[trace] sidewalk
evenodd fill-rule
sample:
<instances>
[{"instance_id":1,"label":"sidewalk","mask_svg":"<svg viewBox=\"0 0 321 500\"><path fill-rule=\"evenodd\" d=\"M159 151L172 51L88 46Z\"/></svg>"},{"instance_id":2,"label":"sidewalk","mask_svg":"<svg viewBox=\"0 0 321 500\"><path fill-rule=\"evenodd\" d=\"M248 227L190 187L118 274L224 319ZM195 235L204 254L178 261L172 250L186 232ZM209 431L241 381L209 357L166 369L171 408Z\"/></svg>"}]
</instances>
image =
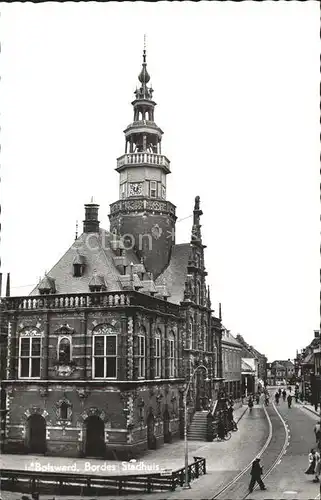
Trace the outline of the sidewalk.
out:
<instances>
[{"instance_id":1,"label":"sidewalk","mask_svg":"<svg viewBox=\"0 0 321 500\"><path fill-rule=\"evenodd\" d=\"M304 401L305 402L298 401L299 405L300 404L309 411L318 417L320 417L320 421L321 419L321 411L315 411L314 405L311 404L311 403Z\"/></svg>"},{"instance_id":2,"label":"sidewalk","mask_svg":"<svg viewBox=\"0 0 321 500\"><path fill-rule=\"evenodd\" d=\"M191 490L178 489L174 492L151 493L153 500L174 499L202 499L209 498L217 492L255 458L260 451L268 436L268 424L262 406L255 405L251 415L245 406L235 409L234 418L240 428L237 432L233 432L230 440L221 442L188 441L189 453L189 463L193 462L193 455L206 458L207 474L191 482ZM166 444L157 450L150 450L144 455L143 460L132 465L137 465L143 462L146 466L153 465L156 473L155 467L175 470L184 467L184 440L178 440L171 444ZM77 462L78 467L82 463L98 464L107 463L115 466L118 462L80 459L72 459L48 457L37 457L38 461L42 461L59 464ZM75 500L81 498L89 498L94 500L95 496L85 497L51 495L40 495L41 500L51 499L55 496L55 500ZM2 492L2 500L19 500L22 496L16 493ZM142 492L131 495L126 495L127 500L139 500L146 495ZM12 459L17 467L18 455L11 455ZM110 500L110 497L100 497L100 500ZM9 456L2 455L3 461ZM23 458L29 460L33 458L28 456ZM7 467L13 466L12 462Z\"/></svg>"}]
</instances>

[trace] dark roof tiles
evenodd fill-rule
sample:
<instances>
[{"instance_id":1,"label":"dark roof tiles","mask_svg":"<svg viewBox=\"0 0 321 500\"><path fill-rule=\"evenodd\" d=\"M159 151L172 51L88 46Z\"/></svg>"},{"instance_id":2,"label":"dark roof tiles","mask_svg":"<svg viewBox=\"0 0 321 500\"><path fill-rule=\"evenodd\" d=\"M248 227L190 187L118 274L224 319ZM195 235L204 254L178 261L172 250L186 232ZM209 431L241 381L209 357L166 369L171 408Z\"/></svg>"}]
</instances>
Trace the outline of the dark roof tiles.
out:
<instances>
[{"instance_id":1,"label":"dark roof tiles","mask_svg":"<svg viewBox=\"0 0 321 500\"><path fill-rule=\"evenodd\" d=\"M156 285L165 285L170 295L168 301L179 305L184 298L185 283L187 275L187 269L191 248L190 243L176 244L172 248L170 263L163 273L157 278Z\"/></svg>"}]
</instances>

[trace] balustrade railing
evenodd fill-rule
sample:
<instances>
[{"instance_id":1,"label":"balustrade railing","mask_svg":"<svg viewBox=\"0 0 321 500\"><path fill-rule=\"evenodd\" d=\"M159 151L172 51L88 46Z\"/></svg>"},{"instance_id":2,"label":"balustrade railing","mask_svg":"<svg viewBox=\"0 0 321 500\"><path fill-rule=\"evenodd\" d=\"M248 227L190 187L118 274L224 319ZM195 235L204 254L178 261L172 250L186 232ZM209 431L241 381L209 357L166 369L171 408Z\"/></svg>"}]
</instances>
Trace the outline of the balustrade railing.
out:
<instances>
[{"instance_id":1,"label":"balustrade railing","mask_svg":"<svg viewBox=\"0 0 321 500\"><path fill-rule=\"evenodd\" d=\"M166 156L154 153L140 152L142 153L128 153L122 156L117 159L117 167L120 167L124 165L144 164L165 166L168 170L170 166L170 162Z\"/></svg>"},{"instance_id":2,"label":"balustrade railing","mask_svg":"<svg viewBox=\"0 0 321 500\"><path fill-rule=\"evenodd\" d=\"M130 291L112 292L98 292L77 294L45 295L14 297L8 297L3 300L2 306L4 311L15 311L44 310L48 309L57 310L66 309L101 308L134 306L152 309L169 314L178 315L179 311L179 307L175 304L169 303L161 299L153 297L131 290Z\"/></svg>"}]
</instances>

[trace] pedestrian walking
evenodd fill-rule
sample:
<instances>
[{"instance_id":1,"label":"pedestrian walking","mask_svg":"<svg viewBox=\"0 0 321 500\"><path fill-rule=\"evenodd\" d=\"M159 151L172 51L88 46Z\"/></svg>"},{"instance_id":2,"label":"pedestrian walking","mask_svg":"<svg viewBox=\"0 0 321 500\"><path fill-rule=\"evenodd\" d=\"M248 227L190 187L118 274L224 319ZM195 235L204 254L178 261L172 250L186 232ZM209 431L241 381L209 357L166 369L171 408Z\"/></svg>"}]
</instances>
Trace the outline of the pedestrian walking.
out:
<instances>
[{"instance_id":1,"label":"pedestrian walking","mask_svg":"<svg viewBox=\"0 0 321 500\"><path fill-rule=\"evenodd\" d=\"M315 450L313 449L311 449L308 458L309 462L309 466L308 468L305 472L305 474L310 475L314 475L315 471L316 460L315 455Z\"/></svg>"},{"instance_id":2,"label":"pedestrian walking","mask_svg":"<svg viewBox=\"0 0 321 500\"><path fill-rule=\"evenodd\" d=\"M256 396L256 404L259 404L260 402L260 393L258 392Z\"/></svg>"},{"instance_id":3,"label":"pedestrian walking","mask_svg":"<svg viewBox=\"0 0 321 500\"><path fill-rule=\"evenodd\" d=\"M286 392L285 388L282 392L283 401L285 402L287 393Z\"/></svg>"},{"instance_id":4,"label":"pedestrian walking","mask_svg":"<svg viewBox=\"0 0 321 500\"><path fill-rule=\"evenodd\" d=\"M315 424L314 429L315 436L316 440L316 444L317 443L321 440L321 421L319 421Z\"/></svg>"},{"instance_id":5,"label":"pedestrian walking","mask_svg":"<svg viewBox=\"0 0 321 500\"><path fill-rule=\"evenodd\" d=\"M292 400L292 396L289 394L287 398L288 408L291 408Z\"/></svg>"},{"instance_id":6,"label":"pedestrian walking","mask_svg":"<svg viewBox=\"0 0 321 500\"><path fill-rule=\"evenodd\" d=\"M319 482L319 478L321 470L321 458L320 453L321 452L317 451L315 453L315 477L313 481L314 482Z\"/></svg>"},{"instance_id":7,"label":"pedestrian walking","mask_svg":"<svg viewBox=\"0 0 321 500\"><path fill-rule=\"evenodd\" d=\"M253 401L251 395L248 401L248 405L250 413L251 412L253 407Z\"/></svg>"},{"instance_id":8,"label":"pedestrian walking","mask_svg":"<svg viewBox=\"0 0 321 500\"><path fill-rule=\"evenodd\" d=\"M279 398L280 396L278 391L275 395L275 401L278 406L279 403Z\"/></svg>"},{"instance_id":9,"label":"pedestrian walking","mask_svg":"<svg viewBox=\"0 0 321 500\"><path fill-rule=\"evenodd\" d=\"M254 488L256 481L259 485L261 490L266 490L266 488L261 478L261 476L263 473L263 468L260 464L260 458L258 458L253 461L252 466L251 473L250 471L251 478L249 486L249 491L252 492Z\"/></svg>"}]
</instances>

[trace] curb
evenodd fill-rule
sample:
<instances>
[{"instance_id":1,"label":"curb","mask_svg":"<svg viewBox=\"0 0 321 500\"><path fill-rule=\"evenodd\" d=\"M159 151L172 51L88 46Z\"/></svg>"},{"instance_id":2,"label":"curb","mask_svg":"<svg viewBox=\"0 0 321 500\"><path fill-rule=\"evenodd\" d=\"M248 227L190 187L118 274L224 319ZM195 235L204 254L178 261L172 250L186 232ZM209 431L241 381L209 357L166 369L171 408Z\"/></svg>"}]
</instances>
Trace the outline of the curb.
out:
<instances>
[{"instance_id":1,"label":"curb","mask_svg":"<svg viewBox=\"0 0 321 500\"><path fill-rule=\"evenodd\" d=\"M237 418L236 423L237 425L242 418L246 412L248 408L249 407L245 407L244 411L242 413L238 419Z\"/></svg>"},{"instance_id":2,"label":"curb","mask_svg":"<svg viewBox=\"0 0 321 500\"><path fill-rule=\"evenodd\" d=\"M313 409L309 407L309 406L302 403L301 405L316 416L320 418L321 419L320 413L317 412Z\"/></svg>"}]
</instances>

